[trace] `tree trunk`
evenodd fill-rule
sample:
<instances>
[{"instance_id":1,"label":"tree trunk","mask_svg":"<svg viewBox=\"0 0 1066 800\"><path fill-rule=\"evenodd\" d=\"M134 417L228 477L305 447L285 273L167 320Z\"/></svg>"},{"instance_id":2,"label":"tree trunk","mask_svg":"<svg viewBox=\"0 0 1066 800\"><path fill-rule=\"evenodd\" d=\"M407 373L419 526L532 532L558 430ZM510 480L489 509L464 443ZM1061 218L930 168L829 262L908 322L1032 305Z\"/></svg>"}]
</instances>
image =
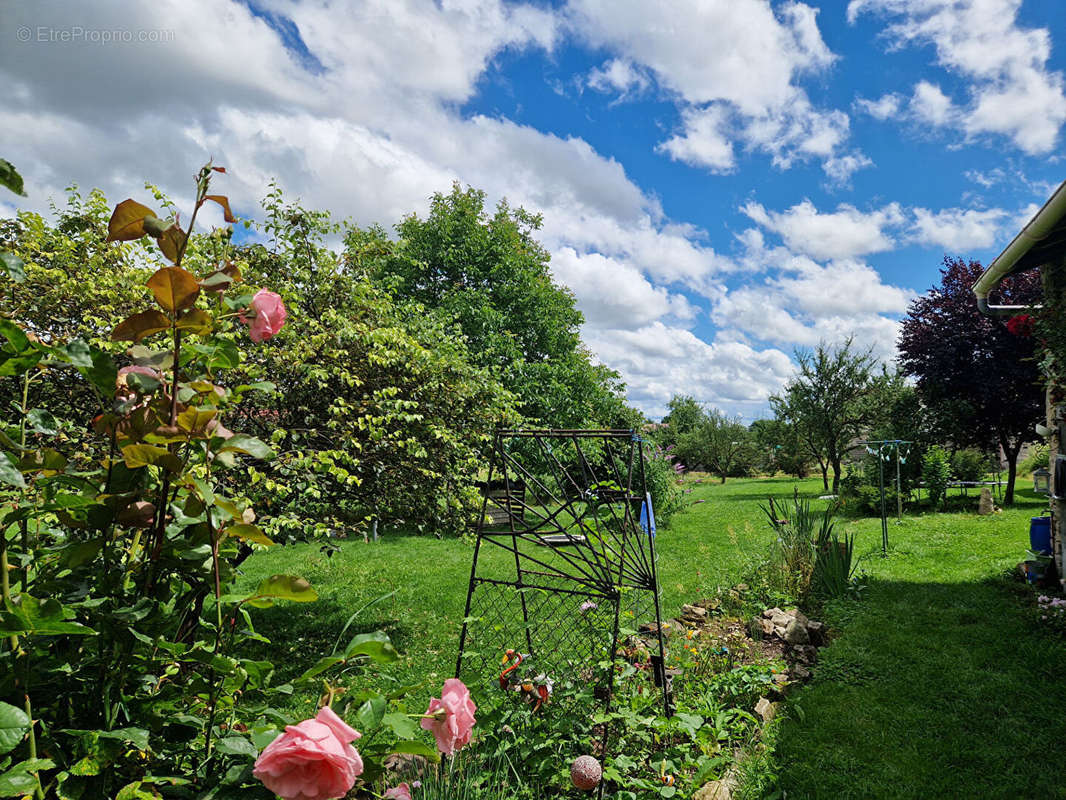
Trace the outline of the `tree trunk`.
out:
<instances>
[{"instance_id":1,"label":"tree trunk","mask_svg":"<svg viewBox=\"0 0 1066 800\"><path fill-rule=\"evenodd\" d=\"M721 484L725 484L727 476L725 472L723 471L720 475L721 480Z\"/></svg>"},{"instance_id":2,"label":"tree trunk","mask_svg":"<svg viewBox=\"0 0 1066 800\"><path fill-rule=\"evenodd\" d=\"M841 468L840 457L833 459L832 463L833 471L833 476L832 493L837 494L839 489L841 473Z\"/></svg>"},{"instance_id":3,"label":"tree trunk","mask_svg":"<svg viewBox=\"0 0 1066 800\"><path fill-rule=\"evenodd\" d=\"M1007 485L1004 494L1004 505L1008 506L1013 505L1014 499L1014 491L1017 472L1017 461L1022 442L1018 442L1014 447L1004 447L1004 451L1008 465L1008 470Z\"/></svg>"},{"instance_id":4,"label":"tree trunk","mask_svg":"<svg viewBox=\"0 0 1066 800\"><path fill-rule=\"evenodd\" d=\"M828 471L828 464L822 463L820 461L819 466L821 471L823 482L823 487L825 492L828 493L829 492Z\"/></svg>"}]
</instances>

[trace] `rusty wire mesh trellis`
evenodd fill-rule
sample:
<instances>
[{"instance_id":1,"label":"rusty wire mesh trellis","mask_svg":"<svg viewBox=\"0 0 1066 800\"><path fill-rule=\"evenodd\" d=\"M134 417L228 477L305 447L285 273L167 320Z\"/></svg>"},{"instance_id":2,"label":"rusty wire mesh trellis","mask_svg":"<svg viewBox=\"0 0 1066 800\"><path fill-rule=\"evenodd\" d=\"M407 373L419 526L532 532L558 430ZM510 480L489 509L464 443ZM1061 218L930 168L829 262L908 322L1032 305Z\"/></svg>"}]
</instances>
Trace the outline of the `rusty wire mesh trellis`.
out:
<instances>
[{"instance_id":1,"label":"rusty wire mesh trellis","mask_svg":"<svg viewBox=\"0 0 1066 800\"><path fill-rule=\"evenodd\" d=\"M660 687L664 713L671 711L665 667L654 550L654 513L645 485L641 439L631 430L518 430L498 430L492 446L455 672L468 683L490 686L499 679L501 655L511 648L525 655L528 668L554 679L592 687L597 704L608 710L614 688L615 663L624 644L619 632L643 630L640 642L656 685ZM608 738L605 730L601 749L607 750Z\"/></svg>"}]
</instances>

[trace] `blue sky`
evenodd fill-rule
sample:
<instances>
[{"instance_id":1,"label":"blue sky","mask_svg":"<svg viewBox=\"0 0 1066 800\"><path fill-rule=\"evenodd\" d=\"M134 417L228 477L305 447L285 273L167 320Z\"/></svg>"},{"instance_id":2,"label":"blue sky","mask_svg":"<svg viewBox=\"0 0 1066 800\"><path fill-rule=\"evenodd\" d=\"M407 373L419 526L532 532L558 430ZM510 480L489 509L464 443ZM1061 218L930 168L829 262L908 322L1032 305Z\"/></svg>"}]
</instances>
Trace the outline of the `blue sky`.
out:
<instances>
[{"instance_id":1,"label":"blue sky","mask_svg":"<svg viewBox=\"0 0 1066 800\"><path fill-rule=\"evenodd\" d=\"M69 183L102 187L113 200L142 193L145 179L187 201L189 174L210 155L230 169L223 187L240 213L252 217L271 177L305 202L362 224L391 224L458 180L541 213L555 278L572 289L587 319L583 335L594 355L624 375L632 402L657 417L673 393L685 393L749 420L767 413L767 399L792 375L794 349L853 339L890 362L899 320L911 298L933 286L944 253L990 261L1066 175L1062 130L1066 120L1066 6L1058 0L854 0L850 3L753 0L572 0L555 3L490 0L255 0L178 0L132 6L107 0L71 5L50 0L9 9L0 25L0 120L7 132L3 154L25 174L30 197L21 207L43 210Z\"/></svg>"}]
</instances>

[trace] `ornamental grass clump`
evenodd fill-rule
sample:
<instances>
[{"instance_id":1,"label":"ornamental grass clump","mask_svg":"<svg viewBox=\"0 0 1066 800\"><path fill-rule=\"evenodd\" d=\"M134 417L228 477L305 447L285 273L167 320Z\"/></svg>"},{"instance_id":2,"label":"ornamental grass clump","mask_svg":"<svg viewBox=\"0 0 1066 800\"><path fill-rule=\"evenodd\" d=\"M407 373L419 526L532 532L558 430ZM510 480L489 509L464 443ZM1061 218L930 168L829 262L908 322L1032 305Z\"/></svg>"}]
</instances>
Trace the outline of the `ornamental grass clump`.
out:
<instances>
[{"instance_id":1,"label":"ornamental grass clump","mask_svg":"<svg viewBox=\"0 0 1066 800\"><path fill-rule=\"evenodd\" d=\"M773 587L798 600L814 597L828 599L844 596L852 587L857 564L854 559L854 536L845 535L842 540L834 531L837 504L831 502L821 513L812 510L810 500L798 498L798 492L794 492L791 502L780 502L769 496L767 505L761 507L776 535L769 564L770 582Z\"/></svg>"}]
</instances>

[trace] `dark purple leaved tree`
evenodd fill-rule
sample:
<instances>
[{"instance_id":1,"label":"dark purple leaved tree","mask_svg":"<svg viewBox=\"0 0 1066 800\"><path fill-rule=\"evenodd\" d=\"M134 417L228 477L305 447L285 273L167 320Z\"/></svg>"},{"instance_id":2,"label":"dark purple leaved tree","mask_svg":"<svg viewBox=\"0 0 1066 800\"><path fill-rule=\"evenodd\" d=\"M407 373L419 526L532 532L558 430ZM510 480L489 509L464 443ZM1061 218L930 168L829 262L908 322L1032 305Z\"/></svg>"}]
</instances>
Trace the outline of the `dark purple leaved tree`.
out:
<instances>
[{"instance_id":1,"label":"dark purple leaved tree","mask_svg":"<svg viewBox=\"0 0 1066 800\"><path fill-rule=\"evenodd\" d=\"M945 256L940 285L913 301L903 322L898 345L902 372L915 378L919 395L931 419L933 430L957 446L1002 447L1009 467L1005 503L1012 504L1019 450L1024 443L1035 439L1034 426L1044 418L1044 384L1034 352L1034 340L1029 336L1012 334L1003 323L980 315L971 287L984 271L981 263ZM1032 271L1005 280L991 302L995 304L1032 304L1041 301L1040 273ZM1026 326L1013 326L1026 334Z\"/></svg>"}]
</instances>

